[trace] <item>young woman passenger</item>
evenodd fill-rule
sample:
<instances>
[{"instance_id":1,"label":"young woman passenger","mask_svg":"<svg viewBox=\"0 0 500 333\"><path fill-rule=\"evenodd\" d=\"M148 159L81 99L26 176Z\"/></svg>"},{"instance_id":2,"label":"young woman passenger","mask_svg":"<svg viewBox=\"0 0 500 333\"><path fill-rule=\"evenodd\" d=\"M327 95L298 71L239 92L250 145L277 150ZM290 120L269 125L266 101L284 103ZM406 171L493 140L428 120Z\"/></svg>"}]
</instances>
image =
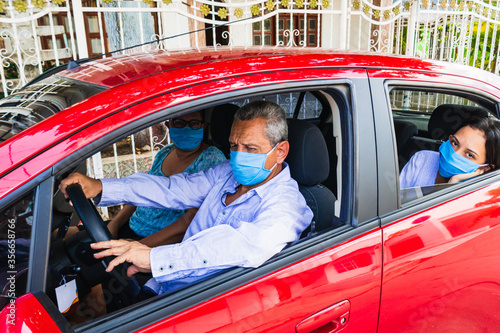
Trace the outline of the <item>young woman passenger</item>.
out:
<instances>
[{"instance_id":1,"label":"young woman passenger","mask_svg":"<svg viewBox=\"0 0 500 333\"><path fill-rule=\"evenodd\" d=\"M173 143L162 148L156 155L151 168L148 173L160 176L169 176L179 173L185 172L190 174L207 170L227 159L222 152L214 146L210 146L202 141L208 125L204 122L202 112L198 111L171 119L166 124L169 129L170 137ZM198 208L184 210L147 208L124 205L123 209L108 223L108 229L114 238L130 238L138 240L142 243L151 247L178 242L182 240L185 232Z\"/></svg>"},{"instance_id":2,"label":"young woman passenger","mask_svg":"<svg viewBox=\"0 0 500 333\"><path fill-rule=\"evenodd\" d=\"M417 152L404 167L400 174L400 187L405 188L427 186L442 183L456 183L482 174L500 167L500 155L498 151L500 147L500 121L494 118L484 117L482 118L471 118L465 122L459 130L440 146L439 152L424 150Z\"/></svg>"}]
</instances>

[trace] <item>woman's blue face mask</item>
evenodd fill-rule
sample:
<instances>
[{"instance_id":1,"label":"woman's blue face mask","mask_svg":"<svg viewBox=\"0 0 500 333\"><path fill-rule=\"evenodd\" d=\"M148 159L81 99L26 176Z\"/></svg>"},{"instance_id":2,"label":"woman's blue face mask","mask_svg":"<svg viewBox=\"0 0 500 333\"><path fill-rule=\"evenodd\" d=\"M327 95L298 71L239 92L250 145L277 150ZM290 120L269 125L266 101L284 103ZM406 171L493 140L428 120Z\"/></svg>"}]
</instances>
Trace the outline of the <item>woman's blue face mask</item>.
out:
<instances>
[{"instance_id":1,"label":"woman's blue face mask","mask_svg":"<svg viewBox=\"0 0 500 333\"><path fill-rule=\"evenodd\" d=\"M170 127L169 132L170 130L170 137L176 147L182 150L187 151L191 151L196 149L200 144L203 138L203 128L198 129L194 129L188 126L180 128Z\"/></svg>"},{"instance_id":2,"label":"woman's blue face mask","mask_svg":"<svg viewBox=\"0 0 500 333\"><path fill-rule=\"evenodd\" d=\"M235 180L242 185L250 186L258 184L266 179L276 165L276 164L269 170L264 166L268 156L278 146L276 145L266 154L251 153L236 151L230 151L230 163Z\"/></svg>"},{"instance_id":3,"label":"woman's blue face mask","mask_svg":"<svg viewBox=\"0 0 500 333\"><path fill-rule=\"evenodd\" d=\"M439 149L440 156L439 157L439 174L445 178L449 178L454 175L471 173L475 171L480 167L489 164L484 164L480 165L455 152L451 144L450 140L448 140L442 144Z\"/></svg>"}]
</instances>

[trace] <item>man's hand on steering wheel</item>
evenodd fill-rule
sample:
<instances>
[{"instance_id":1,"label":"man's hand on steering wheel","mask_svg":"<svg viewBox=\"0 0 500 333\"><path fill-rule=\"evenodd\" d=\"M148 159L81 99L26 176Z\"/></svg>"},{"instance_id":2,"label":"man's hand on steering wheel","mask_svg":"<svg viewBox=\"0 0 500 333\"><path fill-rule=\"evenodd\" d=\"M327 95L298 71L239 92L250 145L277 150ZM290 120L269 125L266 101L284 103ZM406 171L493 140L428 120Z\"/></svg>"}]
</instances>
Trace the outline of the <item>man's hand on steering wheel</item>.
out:
<instances>
[{"instance_id":1,"label":"man's hand on steering wheel","mask_svg":"<svg viewBox=\"0 0 500 333\"><path fill-rule=\"evenodd\" d=\"M102 251L94 254L95 259L100 259L109 256L117 256L111 261L110 261L106 270L107 272L111 272L115 266L125 262L133 264L127 268L127 274L129 277L139 272L147 273L151 272L150 257L151 248L137 241L123 240L111 240L91 244L91 249L105 249Z\"/></svg>"},{"instance_id":2,"label":"man's hand on steering wheel","mask_svg":"<svg viewBox=\"0 0 500 333\"><path fill-rule=\"evenodd\" d=\"M71 174L66 178L62 180L59 186L59 190L64 194L65 198L69 198L66 189L69 185L76 184L80 185L87 199L94 198L102 192L102 184L100 180L92 178L82 174L76 172Z\"/></svg>"},{"instance_id":3,"label":"man's hand on steering wheel","mask_svg":"<svg viewBox=\"0 0 500 333\"><path fill-rule=\"evenodd\" d=\"M75 173L61 182L60 188L62 192L69 196L73 202L74 207L93 242L102 242L106 243L111 241L111 235L98 212L92 202L88 198L96 195L100 193L102 188L101 182L86 176ZM128 259L121 260L119 264L111 257L112 253L96 257L102 259L106 267L114 260L114 264L106 270L125 288L123 289L129 297L136 297L140 290L140 287L133 277L130 276L138 271L136 267L129 270L129 265L124 262ZM87 194L82 190L82 186L86 186L87 190ZM129 277L125 277L127 273ZM100 189L97 192L96 188ZM117 266L119 267L113 270Z\"/></svg>"}]
</instances>

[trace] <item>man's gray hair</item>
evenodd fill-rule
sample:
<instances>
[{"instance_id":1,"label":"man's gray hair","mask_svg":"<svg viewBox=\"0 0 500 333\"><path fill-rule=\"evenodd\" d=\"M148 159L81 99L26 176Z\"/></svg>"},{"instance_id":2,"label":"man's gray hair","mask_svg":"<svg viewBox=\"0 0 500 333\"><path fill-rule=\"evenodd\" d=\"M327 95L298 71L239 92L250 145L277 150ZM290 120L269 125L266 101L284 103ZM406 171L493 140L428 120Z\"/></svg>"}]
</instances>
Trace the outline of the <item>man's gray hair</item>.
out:
<instances>
[{"instance_id":1,"label":"man's gray hair","mask_svg":"<svg viewBox=\"0 0 500 333\"><path fill-rule=\"evenodd\" d=\"M288 129L286 115L283 109L278 105L274 103L266 101L254 101L245 105L236 112L234 119L242 121L252 120L258 118L262 118L266 120L267 127L266 132L267 138L273 146L282 141L288 141Z\"/></svg>"}]
</instances>

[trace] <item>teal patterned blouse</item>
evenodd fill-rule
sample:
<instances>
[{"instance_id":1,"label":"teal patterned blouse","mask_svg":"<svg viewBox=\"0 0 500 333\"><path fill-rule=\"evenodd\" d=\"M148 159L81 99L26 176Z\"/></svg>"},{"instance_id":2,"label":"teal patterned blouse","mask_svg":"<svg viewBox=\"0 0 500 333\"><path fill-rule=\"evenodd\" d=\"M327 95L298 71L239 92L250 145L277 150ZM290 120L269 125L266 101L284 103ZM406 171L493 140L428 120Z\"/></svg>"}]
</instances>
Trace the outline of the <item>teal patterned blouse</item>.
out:
<instances>
[{"instance_id":1,"label":"teal patterned blouse","mask_svg":"<svg viewBox=\"0 0 500 333\"><path fill-rule=\"evenodd\" d=\"M186 212L184 210L137 207L136 211L131 217L129 223L131 228L138 236L145 237L155 233L170 224L174 222ZM188 166L184 172L191 174L196 172L205 171L227 159L222 152L214 146L210 146L199 155L192 164ZM175 145L171 144L162 148L157 154L151 168L148 173L154 175L159 175L164 176L161 170L162 163L165 158L173 149Z\"/></svg>"}]
</instances>

